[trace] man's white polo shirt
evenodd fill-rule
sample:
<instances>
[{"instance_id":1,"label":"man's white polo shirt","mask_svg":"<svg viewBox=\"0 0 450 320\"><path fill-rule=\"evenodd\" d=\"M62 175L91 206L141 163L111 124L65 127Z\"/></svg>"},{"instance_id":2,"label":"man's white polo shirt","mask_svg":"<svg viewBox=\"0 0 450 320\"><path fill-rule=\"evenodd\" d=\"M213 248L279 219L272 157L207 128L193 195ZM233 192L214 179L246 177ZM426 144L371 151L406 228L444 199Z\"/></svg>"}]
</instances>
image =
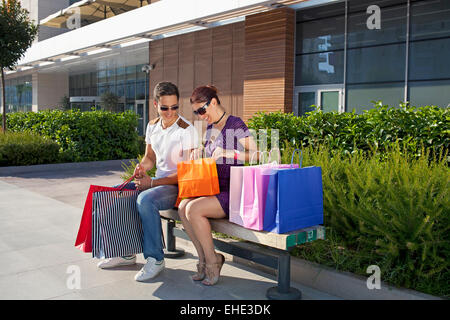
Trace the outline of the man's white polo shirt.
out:
<instances>
[{"instance_id":1,"label":"man's white polo shirt","mask_svg":"<svg viewBox=\"0 0 450 320\"><path fill-rule=\"evenodd\" d=\"M149 122L146 132L146 143L151 145L152 148L156 155L156 167L157 169L155 178L163 178L177 171L177 163L184 160L182 150L188 150L199 147L198 146L199 141L197 132L194 126L187 120L180 115L178 119L174 124L167 128L163 129L162 124L162 120L159 118L154 119Z\"/></svg>"}]
</instances>

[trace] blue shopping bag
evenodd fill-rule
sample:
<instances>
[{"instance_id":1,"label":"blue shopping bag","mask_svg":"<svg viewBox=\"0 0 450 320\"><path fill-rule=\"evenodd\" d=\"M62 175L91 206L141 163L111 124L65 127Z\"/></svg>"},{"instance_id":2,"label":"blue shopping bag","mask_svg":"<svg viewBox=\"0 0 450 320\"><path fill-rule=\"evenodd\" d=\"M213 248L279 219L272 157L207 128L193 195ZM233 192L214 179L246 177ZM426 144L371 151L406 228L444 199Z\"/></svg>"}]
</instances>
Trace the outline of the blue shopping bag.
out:
<instances>
[{"instance_id":1,"label":"blue shopping bag","mask_svg":"<svg viewBox=\"0 0 450 320\"><path fill-rule=\"evenodd\" d=\"M268 172L270 176L268 187L265 209L263 230L278 233L284 233L317 225L323 224L323 197L322 172L320 167L308 167L302 168L300 159L300 167L283 169L275 168ZM292 154L291 164L292 164L295 153L298 149Z\"/></svg>"}]
</instances>

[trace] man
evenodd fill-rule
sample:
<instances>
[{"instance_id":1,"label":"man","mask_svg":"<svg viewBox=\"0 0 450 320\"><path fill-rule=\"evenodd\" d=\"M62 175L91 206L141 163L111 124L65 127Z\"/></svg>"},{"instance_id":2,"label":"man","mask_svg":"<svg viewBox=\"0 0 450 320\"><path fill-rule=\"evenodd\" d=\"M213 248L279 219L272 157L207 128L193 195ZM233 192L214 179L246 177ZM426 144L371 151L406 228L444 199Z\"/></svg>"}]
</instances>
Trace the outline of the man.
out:
<instances>
[{"instance_id":1,"label":"man","mask_svg":"<svg viewBox=\"0 0 450 320\"><path fill-rule=\"evenodd\" d=\"M177 178L177 162L185 160L191 149L197 148L198 138L196 131L193 125L183 117L178 114L179 92L177 87L169 82L159 82L154 89L154 97L153 106L160 116L150 121L147 127L146 136L146 150L145 155L134 171L136 178L134 184L130 184L130 188L141 191L137 199L137 205L143 228L143 253L146 263L140 271L135 276L135 281L144 281L156 277L165 267L163 251L161 221L159 211L173 208L176 202L178 193ZM134 264L136 263L136 255L131 256L112 258L101 261L97 266L102 269ZM150 170L156 165L157 171L153 179L147 175L146 171Z\"/></svg>"}]
</instances>

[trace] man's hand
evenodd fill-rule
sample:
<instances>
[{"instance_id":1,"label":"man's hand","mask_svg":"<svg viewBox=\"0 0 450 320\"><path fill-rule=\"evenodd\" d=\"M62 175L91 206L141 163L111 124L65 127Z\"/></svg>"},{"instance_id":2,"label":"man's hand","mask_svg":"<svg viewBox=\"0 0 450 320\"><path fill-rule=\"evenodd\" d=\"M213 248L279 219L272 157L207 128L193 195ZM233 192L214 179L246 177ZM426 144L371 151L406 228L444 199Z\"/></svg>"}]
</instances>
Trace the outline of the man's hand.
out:
<instances>
[{"instance_id":1,"label":"man's hand","mask_svg":"<svg viewBox=\"0 0 450 320\"><path fill-rule=\"evenodd\" d=\"M140 178L136 178L135 181L135 185L138 190L141 191L151 188L152 182L152 178L146 174L144 174L144 176Z\"/></svg>"},{"instance_id":2,"label":"man's hand","mask_svg":"<svg viewBox=\"0 0 450 320\"><path fill-rule=\"evenodd\" d=\"M136 167L134 171L134 174L137 180L138 179L143 178L146 174L146 172L143 166L139 163Z\"/></svg>"}]
</instances>

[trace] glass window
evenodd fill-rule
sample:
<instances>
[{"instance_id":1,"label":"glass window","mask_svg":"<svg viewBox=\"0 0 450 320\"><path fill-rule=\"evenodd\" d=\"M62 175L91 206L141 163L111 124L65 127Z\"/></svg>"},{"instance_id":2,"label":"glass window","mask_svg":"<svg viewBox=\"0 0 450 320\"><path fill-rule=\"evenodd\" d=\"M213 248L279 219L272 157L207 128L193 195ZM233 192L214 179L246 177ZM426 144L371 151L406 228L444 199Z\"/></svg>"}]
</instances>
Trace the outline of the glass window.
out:
<instances>
[{"instance_id":1,"label":"glass window","mask_svg":"<svg viewBox=\"0 0 450 320\"><path fill-rule=\"evenodd\" d=\"M355 49L348 50L348 65L347 84L382 82L403 81L405 77L406 45L404 44L396 44L394 45L390 45L375 47Z\"/></svg>"},{"instance_id":2,"label":"glass window","mask_svg":"<svg viewBox=\"0 0 450 320\"><path fill-rule=\"evenodd\" d=\"M316 96L315 92L303 92L299 93L299 114L301 115L305 115L307 111L308 112L315 110L313 109L315 108L311 106L316 104Z\"/></svg>"},{"instance_id":3,"label":"glass window","mask_svg":"<svg viewBox=\"0 0 450 320\"><path fill-rule=\"evenodd\" d=\"M136 95L135 99L139 100L141 99L145 99L146 93L145 85L145 81L138 81L136 84Z\"/></svg>"},{"instance_id":4,"label":"glass window","mask_svg":"<svg viewBox=\"0 0 450 320\"><path fill-rule=\"evenodd\" d=\"M126 68L117 68L116 73L116 81L122 81L126 79Z\"/></svg>"},{"instance_id":5,"label":"glass window","mask_svg":"<svg viewBox=\"0 0 450 320\"><path fill-rule=\"evenodd\" d=\"M91 85L91 78L90 73L85 73L87 74L84 74L80 76L81 78L82 84L81 82L81 87L84 88L89 88Z\"/></svg>"},{"instance_id":6,"label":"glass window","mask_svg":"<svg viewBox=\"0 0 450 320\"><path fill-rule=\"evenodd\" d=\"M96 96L97 94L97 86L92 86L94 87L89 88L89 96Z\"/></svg>"},{"instance_id":7,"label":"glass window","mask_svg":"<svg viewBox=\"0 0 450 320\"><path fill-rule=\"evenodd\" d=\"M143 64L141 65L137 65L136 68L136 79L141 80L145 80L147 74L144 72L142 72L142 67L145 65Z\"/></svg>"},{"instance_id":8,"label":"glass window","mask_svg":"<svg viewBox=\"0 0 450 320\"><path fill-rule=\"evenodd\" d=\"M31 111L32 101L32 76L26 76L5 81L5 97L7 109L7 112Z\"/></svg>"},{"instance_id":9,"label":"glass window","mask_svg":"<svg viewBox=\"0 0 450 320\"><path fill-rule=\"evenodd\" d=\"M135 104L131 103L127 103L124 108L124 111L135 111Z\"/></svg>"},{"instance_id":10,"label":"glass window","mask_svg":"<svg viewBox=\"0 0 450 320\"><path fill-rule=\"evenodd\" d=\"M132 83L128 83L126 86L126 99L133 100L134 100L136 96L135 91L135 84L133 81Z\"/></svg>"},{"instance_id":11,"label":"glass window","mask_svg":"<svg viewBox=\"0 0 450 320\"><path fill-rule=\"evenodd\" d=\"M350 0L348 8L349 8L349 13L360 12L366 12L368 7L372 5L377 5L381 10L382 8L381 13L383 17L384 11L383 9L398 5L405 5L407 4L407 0Z\"/></svg>"},{"instance_id":12,"label":"glass window","mask_svg":"<svg viewBox=\"0 0 450 320\"><path fill-rule=\"evenodd\" d=\"M300 22L308 21L325 18L335 16L345 15L345 3L340 3L338 4L332 4L315 8L297 11L296 16L297 21Z\"/></svg>"},{"instance_id":13,"label":"glass window","mask_svg":"<svg viewBox=\"0 0 450 320\"><path fill-rule=\"evenodd\" d=\"M331 112L333 111L338 112L339 110L339 100L340 92L338 91L324 91L320 93L321 97L321 108L323 112Z\"/></svg>"},{"instance_id":14,"label":"glass window","mask_svg":"<svg viewBox=\"0 0 450 320\"><path fill-rule=\"evenodd\" d=\"M385 104L392 106L398 106L404 99L404 83L385 83L381 84L374 84L352 85L347 85L347 106L346 111L351 112L355 109L355 112L361 114L365 110L373 108L373 104L372 102L381 100Z\"/></svg>"},{"instance_id":15,"label":"glass window","mask_svg":"<svg viewBox=\"0 0 450 320\"><path fill-rule=\"evenodd\" d=\"M123 81L118 81L116 87L116 92L117 96L121 97L125 96L125 86Z\"/></svg>"},{"instance_id":16,"label":"glass window","mask_svg":"<svg viewBox=\"0 0 450 320\"><path fill-rule=\"evenodd\" d=\"M410 68L409 75L409 79L412 80L446 79L450 79L450 65L449 61L450 49L450 38L442 39L423 41L419 41L410 43L410 59L409 64Z\"/></svg>"},{"instance_id":17,"label":"glass window","mask_svg":"<svg viewBox=\"0 0 450 320\"><path fill-rule=\"evenodd\" d=\"M109 87L106 85L99 85L98 88L97 95L100 96L104 93L109 91Z\"/></svg>"},{"instance_id":18,"label":"glass window","mask_svg":"<svg viewBox=\"0 0 450 320\"><path fill-rule=\"evenodd\" d=\"M136 77L136 66L128 66L127 68L126 66L126 71L127 79L135 79Z\"/></svg>"},{"instance_id":19,"label":"glass window","mask_svg":"<svg viewBox=\"0 0 450 320\"><path fill-rule=\"evenodd\" d=\"M297 24L296 37L297 41L296 48L297 53L324 52L344 48L345 17L342 16L317 20Z\"/></svg>"},{"instance_id":20,"label":"glass window","mask_svg":"<svg viewBox=\"0 0 450 320\"><path fill-rule=\"evenodd\" d=\"M323 84L334 84L343 82L344 51L335 51L333 52L326 52L314 54L307 54L296 56L296 86Z\"/></svg>"},{"instance_id":21,"label":"glass window","mask_svg":"<svg viewBox=\"0 0 450 320\"><path fill-rule=\"evenodd\" d=\"M106 70L101 70L97 72L97 74L98 84L101 85L106 84L108 82L107 78L107 74Z\"/></svg>"},{"instance_id":22,"label":"glass window","mask_svg":"<svg viewBox=\"0 0 450 320\"><path fill-rule=\"evenodd\" d=\"M450 7L449 0L436 0L430 1L411 2L411 41L422 39L426 39L440 37L450 37Z\"/></svg>"},{"instance_id":23,"label":"glass window","mask_svg":"<svg viewBox=\"0 0 450 320\"><path fill-rule=\"evenodd\" d=\"M380 29L369 29L367 25L367 20L370 16L366 11L349 14L348 19L348 48L371 46L391 43L406 42L406 23L407 7L404 5L391 7L381 8L380 17L381 24Z\"/></svg>"},{"instance_id":24,"label":"glass window","mask_svg":"<svg viewBox=\"0 0 450 320\"><path fill-rule=\"evenodd\" d=\"M443 108L450 107L450 80L444 80L440 81L409 81L409 93L410 101L411 105L418 107L422 106L431 105L435 105Z\"/></svg>"}]
</instances>

